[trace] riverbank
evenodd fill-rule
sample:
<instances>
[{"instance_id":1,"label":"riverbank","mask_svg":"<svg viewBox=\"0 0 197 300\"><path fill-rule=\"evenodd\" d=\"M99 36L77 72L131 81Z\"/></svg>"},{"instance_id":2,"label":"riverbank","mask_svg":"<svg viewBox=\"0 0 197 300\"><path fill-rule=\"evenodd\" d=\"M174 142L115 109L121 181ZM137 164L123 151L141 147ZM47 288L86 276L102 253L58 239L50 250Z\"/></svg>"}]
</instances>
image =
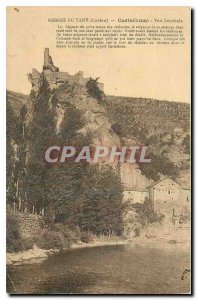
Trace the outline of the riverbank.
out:
<instances>
[{"instance_id":1,"label":"riverbank","mask_svg":"<svg viewBox=\"0 0 197 300\"><path fill-rule=\"evenodd\" d=\"M157 238L151 237L140 236L135 238L125 240L120 238L112 239L103 239L99 241L98 239L90 243L85 243L79 242L70 246L70 248L61 249L48 249L50 250L41 249L34 245L33 249L12 253L7 253L6 258L6 264L9 265L33 264L38 264L42 262L52 255L59 252L78 249L87 248L99 247L108 246L122 245L131 244L136 244L141 245L143 244L148 245L157 244L158 246L166 243L171 244L181 244L185 246L189 246L190 242L184 239L178 239L172 240L168 238L164 237Z\"/></svg>"},{"instance_id":2,"label":"riverbank","mask_svg":"<svg viewBox=\"0 0 197 300\"><path fill-rule=\"evenodd\" d=\"M154 225L156 224L151 224L140 233L140 236L133 238L127 240L130 242L140 244L156 243L159 244L167 243L174 244L180 244L189 245L191 241L191 232L190 228L191 228L190 224L179 225L175 227L172 225L168 223L163 223L156 226Z\"/></svg>"},{"instance_id":3,"label":"riverbank","mask_svg":"<svg viewBox=\"0 0 197 300\"><path fill-rule=\"evenodd\" d=\"M47 260L40 264L26 264L18 266L9 266L7 270L7 292L11 294L31 294L36 295L47 294L52 295L56 294L69 295L81 295L126 294L178 294L188 294L190 290L190 256L188 251L184 251L176 248L180 244L174 245L167 243L157 243L157 245L138 245L129 243L122 246L114 246L94 247L85 249L71 250L48 256Z\"/></svg>"},{"instance_id":4,"label":"riverbank","mask_svg":"<svg viewBox=\"0 0 197 300\"><path fill-rule=\"evenodd\" d=\"M18 265L24 263L39 263L48 258L48 256L45 250L39 248L35 245L34 244L33 249L11 253L6 253L6 264L9 265Z\"/></svg>"},{"instance_id":5,"label":"riverbank","mask_svg":"<svg viewBox=\"0 0 197 300\"><path fill-rule=\"evenodd\" d=\"M141 232L139 237L131 237L127 239L120 237L93 237L91 241L86 243L81 241L71 244L70 248L56 249L48 249L50 250L41 249L34 243L33 249L17 252L11 253L7 253L7 265L32 264L39 263L47 259L49 256L62 251L86 248L98 247L115 245L134 244L145 244L149 245L155 243L161 245L165 243L174 244L190 245L190 226L173 228L165 224L159 225L156 227L154 223L145 229Z\"/></svg>"},{"instance_id":6,"label":"riverbank","mask_svg":"<svg viewBox=\"0 0 197 300\"><path fill-rule=\"evenodd\" d=\"M102 238L97 238L91 242L89 243L78 242L71 245L71 247L63 249L51 249L47 250L38 248L35 244L32 249L18 252L11 253L7 253L6 258L6 264L9 265L31 264L39 263L47 259L50 255L63 251L77 249L85 248L98 247L114 245L120 245L127 244L128 242L129 241L120 237L106 237Z\"/></svg>"}]
</instances>

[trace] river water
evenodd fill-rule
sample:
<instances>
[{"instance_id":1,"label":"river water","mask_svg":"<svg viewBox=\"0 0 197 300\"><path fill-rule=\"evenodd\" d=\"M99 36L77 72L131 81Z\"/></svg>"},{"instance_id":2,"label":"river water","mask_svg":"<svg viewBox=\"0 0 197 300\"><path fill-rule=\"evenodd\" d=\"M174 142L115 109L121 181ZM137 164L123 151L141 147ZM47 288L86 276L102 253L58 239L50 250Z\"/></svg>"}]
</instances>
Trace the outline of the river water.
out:
<instances>
[{"instance_id":1,"label":"river water","mask_svg":"<svg viewBox=\"0 0 197 300\"><path fill-rule=\"evenodd\" d=\"M181 276L185 269L190 269L190 260L188 248L182 244L167 244L161 244L137 245L133 244L110 246L106 246L91 248L75 249L52 255L46 260L38 264L30 264L14 266L9 266L7 270L9 277L7 280L7 292L11 293L32 294L55 294L59 293L90 294L166 294L189 293L190 289L190 273Z\"/></svg>"}]
</instances>

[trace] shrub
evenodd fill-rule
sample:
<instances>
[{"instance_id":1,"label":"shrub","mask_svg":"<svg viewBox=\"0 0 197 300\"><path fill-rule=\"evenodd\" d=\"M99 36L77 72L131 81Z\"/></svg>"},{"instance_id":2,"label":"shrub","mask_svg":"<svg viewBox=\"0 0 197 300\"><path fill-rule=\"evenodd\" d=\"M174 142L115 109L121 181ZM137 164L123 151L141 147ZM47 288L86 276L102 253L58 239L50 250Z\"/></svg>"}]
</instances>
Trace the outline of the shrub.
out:
<instances>
[{"instance_id":1,"label":"shrub","mask_svg":"<svg viewBox=\"0 0 197 300\"><path fill-rule=\"evenodd\" d=\"M159 214L159 215L154 212L150 199L146 198L144 202L145 203L136 203L132 204L132 206L137 214L137 221L143 226L157 222L159 222L159 223L163 220L165 216L163 214Z\"/></svg>"},{"instance_id":2,"label":"shrub","mask_svg":"<svg viewBox=\"0 0 197 300\"><path fill-rule=\"evenodd\" d=\"M23 238L22 241L23 246L23 250L27 250L32 249L35 243L35 237L31 237L33 238Z\"/></svg>"},{"instance_id":3,"label":"shrub","mask_svg":"<svg viewBox=\"0 0 197 300\"><path fill-rule=\"evenodd\" d=\"M47 229L44 229L36 240L36 244L39 248L44 249L63 249L64 247L64 238L62 234L58 232L54 231L51 231Z\"/></svg>"},{"instance_id":4,"label":"shrub","mask_svg":"<svg viewBox=\"0 0 197 300\"><path fill-rule=\"evenodd\" d=\"M17 252L21 250L24 250L24 248L20 232L19 227L18 218L16 213L11 210L8 210L7 212L6 227L7 225L6 232L6 238L7 252Z\"/></svg>"},{"instance_id":5,"label":"shrub","mask_svg":"<svg viewBox=\"0 0 197 300\"><path fill-rule=\"evenodd\" d=\"M177 167L167 156L163 155L157 155L153 153L149 153L149 158L151 158L151 164L146 164L142 163L139 165L142 173L144 175L148 178L154 180L154 181L159 180L160 176L159 174L163 174L164 175L172 178L172 179L177 177L178 175L178 169Z\"/></svg>"},{"instance_id":6,"label":"shrub","mask_svg":"<svg viewBox=\"0 0 197 300\"><path fill-rule=\"evenodd\" d=\"M42 249L58 249L62 250L66 248L70 248L73 242L79 240L79 233L71 231L65 224L58 223L60 224L51 224L48 228L43 230L40 235L40 236L36 238L35 242L38 247Z\"/></svg>"},{"instance_id":7,"label":"shrub","mask_svg":"<svg viewBox=\"0 0 197 300\"><path fill-rule=\"evenodd\" d=\"M183 140L182 143L183 148L184 146L184 151L186 154L190 154L190 136L188 133Z\"/></svg>"},{"instance_id":8,"label":"shrub","mask_svg":"<svg viewBox=\"0 0 197 300\"><path fill-rule=\"evenodd\" d=\"M86 85L87 91L89 95L97 99L98 100L103 100L104 94L104 92L99 89L98 84L98 80L99 78L94 79L91 78L87 81Z\"/></svg>"},{"instance_id":9,"label":"shrub","mask_svg":"<svg viewBox=\"0 0 197 300\"><path fill-rule=\"evenodd\" d=\"M69 247L73 242L78 242L76 241L80 240L80 229L79 231L76 227L76 229L72 229L72 231L66 224L58 223L59 224L55 224L54 227L57 230L64 236L65 242Z\"/></svg>"},{"instance_id":10,"label":"shrub","mask_svg":"<svg viewBox=\"0 0 197 300\"><path fill-rule=\"evenodd\" d=\"M82 232L81 235L81 242L85 243L89 243L93 241L92 235L87 232Z\"/></svg>"},{"instance_id":11,"label":"shrub","mask_svg":"<svg viewBox=\"0 0 197 300\"><path fill-rule=\"evenodd\" d=\"M7 212L7 217L6 224L7 222L6 235L6 243L7 249L6 249L8 253L23 251L27 250L32 249L35 242L35 237L26 238L22 237L19 227L18 214L11 209L8 209Z\"/></svg>"}]
</instances>

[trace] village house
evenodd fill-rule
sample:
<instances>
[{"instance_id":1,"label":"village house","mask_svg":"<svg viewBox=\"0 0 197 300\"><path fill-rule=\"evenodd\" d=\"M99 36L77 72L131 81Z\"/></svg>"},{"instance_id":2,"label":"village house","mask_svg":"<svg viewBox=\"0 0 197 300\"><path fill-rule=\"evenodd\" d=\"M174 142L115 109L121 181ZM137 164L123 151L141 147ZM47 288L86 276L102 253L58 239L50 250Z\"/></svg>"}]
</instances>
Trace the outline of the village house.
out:
<instances>
[{"instance_id":1,"label":"village house","mask_svg":"<svg viewBox=\"0 0 197 300\"><path fill-rule=\"evenodd\" d=\"M137 163L133 164L130 164L126 162L121 164L121 170L120 168L121 177L124 189L123 196L123 198L125 202L127 201L131 204L138 202L139 203L143 203L145 199L145 198L149 196L149 192L146 188L151 182L143 175L142 175L138 165Z\"/></svg>"},{"instance_id":2,"label":"village house","mask_svg":"<svg viewBox=\"0 0 197 300\"><path fill-rule=\"evenodd\" d=\"M145 199L145 198L149 196L149 191L146 189L135 188L131 189L128 189L123 192L123 196L125 201L129 201L131 204L134 203L138 202L139 203L143 203Z\"/></svg>"},{"instance_id":3,"label":"village house","mask_svg":"<svg viewBox=\"0 0 197 300\"><path fill-rule=\"evenodd\" d=\"M155 182L148 186L147 188L149 192L149 198L152 202L153 206L155 212L158 213L164 214L166 219L171 220L173 215L174 216L179 216L190 212L190 191L188 188L184 188L177 182L169 178L165 178L165 179Z\"/></svg>"},{"instance_id":4,"label":"village house","mask_svg":"<svg viewBox=\"0 0 197 300\"><path fill-rule=\"evenodd\" d=\"M156 182L151 183L147 186L144 185L146 181L142 181L141 186L139 180L143 177L137 169L133 168L134 174L135 174L134 178L130 179L130 186L126 185L124 186L124 190L123 194L125 203L127 200L130 204L137 203L143 203L146 198L149 198L152 203L153 208L155 213L165 215L165 219L172 222L172 217L177 217L178 220L180 217L187 215L188 217L190 210L190 188L184 187L179 183L169 178L165 178Z\"/></svg>"}]
</instances>

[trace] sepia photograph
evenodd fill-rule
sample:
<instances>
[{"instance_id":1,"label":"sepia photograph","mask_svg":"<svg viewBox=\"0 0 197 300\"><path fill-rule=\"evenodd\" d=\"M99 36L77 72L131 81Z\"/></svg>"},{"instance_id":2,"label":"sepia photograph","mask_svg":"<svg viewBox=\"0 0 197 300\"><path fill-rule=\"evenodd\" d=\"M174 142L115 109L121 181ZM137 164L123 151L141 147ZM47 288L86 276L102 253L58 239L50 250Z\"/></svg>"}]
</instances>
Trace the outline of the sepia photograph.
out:
<instances>
[{"instance_id":1,"label":"sepia photograph","mask_svg":"<svg viewBox=\"0 0 197 300\"><path fill-rule=\"evenodd\" d=\"M8 6L6 12L6 154L6 283L7 293L13 295L48 295L53 294L98 295L191 295L191 289L191 106L191 8L185 6L103 7L57 6Z\"/></svg>"}]
</instances>

